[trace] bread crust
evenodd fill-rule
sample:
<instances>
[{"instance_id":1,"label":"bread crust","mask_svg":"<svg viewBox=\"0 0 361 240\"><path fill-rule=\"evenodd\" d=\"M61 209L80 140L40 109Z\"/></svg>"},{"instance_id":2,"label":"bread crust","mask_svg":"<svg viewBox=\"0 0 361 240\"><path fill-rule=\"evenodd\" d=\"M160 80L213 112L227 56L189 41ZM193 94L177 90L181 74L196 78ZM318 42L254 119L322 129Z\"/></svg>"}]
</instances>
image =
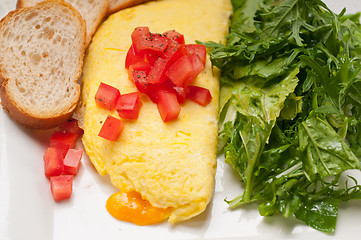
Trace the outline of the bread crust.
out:
<instances>
[{"instance_id":1,"label":"bread crust","mask_svg":"<svg viewBox=\"0 0 361 240\"><path fill-rule=\"evenodd\" d=\"M74 72L74 82L71 84L76 84L77 89L77 93L69 104L67 109L62 109L61 113L57 115L50 115L45 117L37 116L29 112L23 110L23 109L12 97L8 90L7 86L9 79L3 72L3 68L0 64L0 90L1 104L8 114L17 122L27 128L34 129L47 129L55 127L69 119L72 115L79 101L80 97L80 87L77 82L81 75L85 51L86 49L86 27L84 19L82 18L80 14L72 5L67 3L62 0L48 0L48 1L39 3L37 6L48 4L52 2L70 8L74 15L79 21L81 25L81 32L78 33L82 35L83 43L81 47L81 52L78 53L77 60L75 58L73 62L78 62L77 72ZM0 30L4 24L5 25L7 20L20 12L24 11L28 11L29 8L22 8L9 12L7 16L0 20ZM52 109L49 109L49 112L52 112Z\"/></svg>"},{"instance_id":2,"label":"bread crust","mask_svg":"<svg viewBox=\"0 0 361 240\"><path fill-rule=\"evenodd\" d=\"M115 0L109 0L109 4L108 15L109 15L123 9L130 7L146 2L150 1L152 0L125 0L120 3L116 3L119 1Z\"/></svg>"}]
</instances>

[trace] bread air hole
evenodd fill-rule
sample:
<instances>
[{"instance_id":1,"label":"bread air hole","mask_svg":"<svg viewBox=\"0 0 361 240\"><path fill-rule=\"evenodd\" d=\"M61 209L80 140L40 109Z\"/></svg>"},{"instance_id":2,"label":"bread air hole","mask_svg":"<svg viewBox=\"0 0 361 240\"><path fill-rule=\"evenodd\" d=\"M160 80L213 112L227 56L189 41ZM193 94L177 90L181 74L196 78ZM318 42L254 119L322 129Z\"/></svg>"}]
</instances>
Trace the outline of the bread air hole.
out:
<instances>
[{"instance_id":1,"label":"bread air hole","mask_svg":"<svg viewBox=\"0 0 361 240\"><path fill-rule=\"evenodd\" d=\"M34 18L38 16L38 13L36 12L32 12L30 13L25 17L25 21L29 21Z\"/></svg>"},{"instance_id":2,"label":"bread air hole","mask_svg":"<svg viewBox=\"0 0 361 240\"><path fill-rule=\"evenodd\" d=\"M41 56L38 54L32 54L31 57L31 61L35 64L37 65L37 63L38 65L41 59Z\"/></svg>"}]
</instances>

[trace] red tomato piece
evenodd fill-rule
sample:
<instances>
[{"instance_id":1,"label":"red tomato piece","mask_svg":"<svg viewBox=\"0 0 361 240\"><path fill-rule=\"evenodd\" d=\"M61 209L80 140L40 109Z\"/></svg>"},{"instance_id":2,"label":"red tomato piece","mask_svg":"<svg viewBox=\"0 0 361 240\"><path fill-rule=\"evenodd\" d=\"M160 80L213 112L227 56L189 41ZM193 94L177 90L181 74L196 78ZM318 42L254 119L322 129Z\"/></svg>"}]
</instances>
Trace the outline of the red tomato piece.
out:
<instances>
[{"instance_id":1,"label":"red tomato piece","mask_svg":"<svg viewBox=\"0 0 361 240\"><path fill-rule=\"evenodd\" d=\"M136 64L138 62L144 61L145 59L145 55L143 54L136 54L133 46L132 44L128 51L126 56L125 63L125 67L128 69L130 65Z\"/></svg>"},{"instance_id":2,"label":"red tomato piece","mask_svg":"<svg viewBox=\"0 0 361 240\"><path fill-rule=\"evenodd\" d=\"M133 81L136 87L140 92L145 93L149 92L150 86L150 85L148 82L147 74L143 71L133 71L129 70L128 75L129 73L129 78Z\"/></svg>"},{"instance_id":3,"label":"red tomato piece","mask_svg":"<svg viewBox=\"0 0 361 240\"><path fill-rule=\"evenodd\" d=\"M177 118L180 112L181 108L179 103L175 94L165 91L160 91L158 94L158 100L157 107L163 122L167 122L173 120Z\"/></svg>"},{"instance_id":4,"label":"red tomato piece","mask_svg":"<svg viewBox=\"0 0 361 240\"><path fill-rule=\"evenodd\" d=\"M64 132L72 133L77 135L80 136L82 135L84 131L80 128L78 124L78 120L76 119L71 118L59 126L59 129Z\"/></svg>"},{"instance_id":5,"label":"red tomato piece","mask_svg":"<svg viewBox=\"0 0 361 240\"><path fill-rule=\"evenodd\" d=\"M139 115L140 109L142 105L142 101L141 101L139 92L134 92L130 93L121 95L118 101L116 109L118 113L121 118L130 119L137 119Z\"/></svg>"},{"instance_id":6,"label":"red tomato piece","mask_svg":"<svg viewBox=\"0 0 361 240\"><path fill-rule=\"evenodd\" d=\"M176 85L172 88L174 89L179 103L182 104L184 103L187 95L188 89L188 87L184 87L176 86Z\"/></svg>"},{"instance_id":7,"label":"red tomato piece","mask_svg":"<svg viewBox=\"0 0 361 240\"><path fill-rule=\"evenodd\" d=\"M52 147L48 147L43 156L44 164L44 171L46 176L49 177L54 176L58 176L62 173L64 169L62 152L61 151L59 148Z\"/></svg>"},{"instance_id":8,"label":"red tomato piece","mask_svg":"<svg viewBox=\"0 0 361 240\"><path fill-rule=\"evenodd\" d=\"M178 42L174 40L170 40L170 42L167 49L164 52L162 56L162 58L166 60L167 62L166 66L168 68L178 59L183 56L187 54L186 50L185 49L185 45Z\"/></svg>"},{"instance_id":9,"label":"red tomato piece","mask_svg":"<svg viewBox=\"0 0 361 240\"><path fill-rule=\"evenodd\" d=\"M184 86L190 83L193 79L195 74L194 73L193 65L191 61L189 56L183 56L175 61L169 68L166 73L166 75L175 85L183 87Z\"/></svg>"},{"instance_id":10,"label":"red tomato piece","mask_svg":"<svg viewBox=\"0 0 361 240\"><path fill-rule=\"evenodd\" d=\"M119 119L116 118L109 115L108 115L99 132L98 135L99 136L110 141L116 141L118 138L123 129L123 122Z\"/></svg>"},{"instance_id":11,"label":"red tomato piece","mask_svg":"<svg viewBox=\"0 0 361 240\"><path fill-rule=\"evenodd\" d=\"M76 175L79 169L83 152L83 150L79 149L69 149L69 150L66 155L63 162L64 166L64 169L62 173L64 175Z\"/></svg>"},{"instance_id":12,"label":"red tomato piece","mask_svg":"<svg viewBox=\"0 0 361 240\"><path fill-rule=\"evenodd\" d=\"M167 66L167 61L162 58L158 58L154 63L154 65L151 69L148 76L148 83L155 84L159 84L165 82L167 79L165 75L166 70Z\"/></svg>"},{"instance_id":13,"label":"red tomato piece","mask_svg":"<svg viewBox=\"0 0 361 240\"><path fill-rule=\"evenodd\" d=\"M142 45L145 40L150 37L150 32L148 27L138 27L136 28L135 28L131 35L132 43L135 53L138 54L140 53L142 49Z\"/></svg>"},{"instance_id":14,"label":"red tomato piece","mask_svg":"<svg viewBox=\"0 0 361 240\"><path fill-rule=\"evenodd\" d=\"M99 87L95 96L95 100L97 105L105 109L110 110L110 111L114 109L119 98L120 94L120 93L118 89L114 87L104 83L100 83Z\"/></svg>"},{"instance_id":15,"label":"red tomato piece","mask_svg":"<svg viewBox=\"0 0 361 240\"><path fill-rule=\"evenodd\" d=\"M59 201L70 198L70 197L72 193L73 175L62 175L60 176L56 176L50 177L50 182L52 194L55 201Z\"/></svg>"},{"instance_id":16,"label":"red tomato piece","mask_svg":"<svg viewBox=\"0 0 361 240\"><path fill-rule=\"evenodd\" d=\"M205 45L199 44L186 44L185 46L186 52L187 50L188 55L192 55L194 53L198 56L204 65L205 65L206 59L206 49Z\"/></svg>"},{"instance_id":17,"label":"red tomato piece","mask_svg":"<svg viewBox=\"0 0 361 240\"><path fill-rule=\"evenodd\" d=\"M164 32L163 35L172 40L174 40L181 44L185 44L185 42L184 35L174 30L171 30Z\"/></svg>"},{"instance_id":18,"label":"red tomato piece","mask_svg":"<svg viewBox=\"0 0 361 240\"><path fill-rule=\"evenodd\" d=\"M187 98L197 103L202 106L206 106L211 102L212 98L210 91L208 89L196 86L189 86L189 91L187 95Z\"/></svg>"},{"instance_id":19,"label":"red tomato piece","mask_svg":"<svg viewBox=\"0 0 361 240\"><path fill-rule=\"evenodd\" d=\"M143 71L147 74L149 73L151 69L151 65L147 62L143 61L140 61L136 63L131 65L129 68L130 71Z\"/></svg>"},{"instance_id":20,"label":"red tomato piece","mask_svg":"<svg viewBox=\"0 0 361 240\"><path fill-rule=\"evenodd\" d=\"M198 55L194 53L189 56L193 66L194 72L194 79L197 75L198 77L198 74L202 72L205 66L198 56Z\"/></svg>"},{"instance_id":21,"label":"red tomato piece","mask_svg":"<svg viewBox=\"0 0 361 240\"><path fill-rule=\"evenodd\" d=\"M78 135L73 133L60 131L55 131L50 138L50 147L55 147L61 150L63 158L64 158L67 152L70 148L74 148L78 137Z\"/></svg>"}]
</instances>

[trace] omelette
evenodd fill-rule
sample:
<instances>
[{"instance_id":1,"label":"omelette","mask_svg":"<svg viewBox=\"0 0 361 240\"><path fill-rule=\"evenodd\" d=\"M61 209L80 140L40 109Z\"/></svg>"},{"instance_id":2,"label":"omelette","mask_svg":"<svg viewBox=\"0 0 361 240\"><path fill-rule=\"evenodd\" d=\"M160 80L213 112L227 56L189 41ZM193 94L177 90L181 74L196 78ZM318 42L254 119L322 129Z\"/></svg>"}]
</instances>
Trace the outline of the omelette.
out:
<instances>
[{"instance_id":1,"label":"omelette","mask_svg":"<svg viewBox=\"0 0 361 240\"><path fill-rule=\"evenodd\" d=\"M154 1L118 12L110 16L98 29L88 50L84 65L82 83L82 96L78 114L84 130L82 141L89 159L101 175L109 175L112 183L118 188L121 194L116 198L112 198L112 205L121 204L122 193L132 193L132 198L140 198L148 204L161 212L161 218L166 218L172 223L186 220L202 213L206 208L212 197L214 188L216 167L217 127L219 89L219 72L212 67L208 56L205 68L197 77L193 85L209 89L213 98L206 108L188 100L183 104L177 120L164 123L158 113L157 106L146 95L142 96L143 105L140 111L139 118L135 120L124 120L124 129L117 141L112 142L97 136L108 114L120 118L115 110L110 112L96 105L94 97L101 82L117 87L122 94L138 91L134 84L128 77L128 72L125 66L125 57L131 45L131 34L137 26L148 26L151 32L161 33L170 30L175 30L184 35L186 43L195 43L196 40L222 42L227 33L232 5L229 0L162 0Z\"/></svg>"}]
</instances>

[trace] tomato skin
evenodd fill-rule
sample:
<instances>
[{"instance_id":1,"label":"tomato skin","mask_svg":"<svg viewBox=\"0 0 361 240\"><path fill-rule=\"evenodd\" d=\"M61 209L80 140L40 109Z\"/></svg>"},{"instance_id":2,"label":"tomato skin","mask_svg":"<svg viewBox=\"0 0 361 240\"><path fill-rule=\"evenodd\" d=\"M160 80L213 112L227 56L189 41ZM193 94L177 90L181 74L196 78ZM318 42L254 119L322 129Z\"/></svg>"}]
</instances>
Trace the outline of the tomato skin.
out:
<instances>
[{"instance_id":1,"label":"tomato skin","mask_svg":"<svg viewBox=\"0 0 361 240\"><path fill-rule=\"evenodd\" d=\"M186 47L185 48L188 54L188 55L192 55L194 53L198 56L204 65L205 65L206 59L206 54L207 54L205 45L199 44L188 44L184 46Z\"/></svg>"},{"instance_id":2,"label":"tomato skin","mask_svg":"<svg viewBox=\"0 0 361 240\"><path fill-rule=\"evenodd\" d=\"M139 92L134 92L130 93L121 95L118 101L116 109L117 110L120 117L126 119L137 119L139 115L140 109L142 105L142 101L141 101Z\"/></svg>"},{"instance_id":3,"label":"tomato skin","mask_svg":"<svg viewBox=\"0 0 361 240\"><path fill-rule=\"evenodd\" d=\"M204 70L205 66L202 62L200 58L199 58L197 54L194 53L189 56L189 57L191 61L193 66L194 71L193 75L194 74L193 78L195 78Z\"/></svg>"},{"instance_id":4,"label":"tomato skin","mask_svg":"<svg viewBox=\"0 0 361 240\"><path fill-rule=\"evenodd\" d=\"M79 136L81 136L83 133L84 132L83 129L80 128L78 124L78 120L73 118L71 118L59 126L60 131L66 132L78 135Z\"/></svg>"},{"instance_id":5,"label":"tomato skin","mask_svg":"<svg viewBox=\"0 0 361 240\"><path fill-rule=\"evenodd\" d=\"M182 57L176 60L169 68L166 73L166 75L174 84L178 86L183 87L190 83L194 78L195 75L193 65L189 56L182 56Z\"/></svg>"},{"instance_id":6,"label":"tomato skin","mask_svg":"<svg viewBox=\"0 0 361 240\"><path fill-rule=\"evenodd\" d=\"M130 65L132 65L145 60L145 55L143 54L136 54L134 48L133 44L132 44L127 53L125 61L125 68L127 68L128 69Z\"/></svg>"},{"instance_id":7,"label":"tomato skin","mask_svg":"<svg viewBox=\"0 0 361 240\"><path fill-rule=\"evenodd\" d=\"M43 156L44 164L44 170L46 177L57 176L58 176L62 173L64 169L63 160L61 149L54 147L48 147L45 152Z\"/></svg>"},{"instance_id":8,"label":"tomato skin","mask_svg":"<svg viewBox=\"0 0 361 240\"><path fill-rule=\"evenodd\" d=\"M120 93L118 89L114 87L107 84L101 82L95 96L95 100L97 105L101 107L110 111L112 111L115 107L120 95Z\"/></svg>"},{"instance_id":9,"label":"tomato skin","mask_svg":"<svg viewBox=\"0 0 361 240\"><path fill-rule=\"evenodd\" d=\"M59 201L70 198L72 191L73 175L62 175L60 176L56 176L50 177L50 182L51 190L53 197L55 201Z\"/></svg>"},{"instance_id":10,"label":"tomato skin","mask_svg":"<svg viewBox=\"0 0 361 240\"><path fill-rule=\"evenodd\" d=\"M165 82L167 79L165 75L166 70L167 66L167 62L166 60L162 58L158 58L155 62L148 75L148 83L153 84L159 84Z\"/></svg>"},{"instance_id":11,"label":"tomato skin","mask_svg":"<svg viewBox=\"0 0 361 240\"><path fill-rule=\"evenodd\" d=\"M157 108L163 121L164 122L168 122L173 120L177 118L180 112L181 108L179 103L175 94L165 91L159 91L158 96Z\"/></svg>"},{"instance_id":12,"label":"tomato skin","mask_svg":"<svg viewBox=\"0 0 361 240\"><path fill-rule=\"evenodd\" d=\"M161 57L166 60L167 63L166 66L168 69L176 60L185 55L187 55L187 51L185 49L185 45L178 42L174 40L170 40L170 42L167 49L164 52Z\"/></svg>"},{"instance_id":13,"label":"tomato skin","mask_svg":"<svg viewBox=\"0 0 361 240\"><path fill-rule=\"evenodd\" d=\"M64 169L62 173L64 175L76 175L80 167L83 150L79 149L69 149L65 157L63 162L64 166Z\"/></svg>"},{"instance_id":14,"label":"tomato skin","mask_svg":"<svg viewBox=\"0 0 361 240\"><path fill-rule=\"evenodd\" d=\"M176 41L181 44L185 44L185 42L184 35L174 30L171 30L164 32L163 35L172 40Z\"/></svg>"},{"instance_id":15,"label":"tomato skin","mask_svg":"<svg viewBox=\"0 0 361 240\"><path fill-rule=\"evenodd\" d=\"M138 54L142 51L142 44L145 39L150 37L150 32L148 27L139 27L135 28L131 35L132 43L135 53Z\"/></svg>"},{"instance_id":16,"label":"tomato skin","mask_svg":"<svg viewBox=\"0 0 361 240\"><path fill-rule=\"evenodd\" d=\"M99 136L110 141L116 141L118 138L123 129L123 122L119 119L116 118L109 115L108 115L99 132L98 135Z\"/></svg>"},{"instance_id":17,"label":"tomato skin","mask_svg":"<svg viewBox=\"0 0 361 240\"><path fill-rule=\"evenodd\" d=\"M187 95L187 98L199 104L200 105L205 107L206 106L211 102L212 98L210 91L208 89L196 86L189 86L189 91Z\"/></svg>"},{"instance_id":18,"label":"tomato skin","mask_svg":"<svg viewBox=\"0 0 361 240\"><path fill-rule=\"evenodd\" d=\"M51 135L50 140L50 147L54 147L60 149L63 157L64 158L67 152L70 148L74 148L78 137L78 135L73 133L60 131L56 131Z\"/></svg>"}]
</instances>

